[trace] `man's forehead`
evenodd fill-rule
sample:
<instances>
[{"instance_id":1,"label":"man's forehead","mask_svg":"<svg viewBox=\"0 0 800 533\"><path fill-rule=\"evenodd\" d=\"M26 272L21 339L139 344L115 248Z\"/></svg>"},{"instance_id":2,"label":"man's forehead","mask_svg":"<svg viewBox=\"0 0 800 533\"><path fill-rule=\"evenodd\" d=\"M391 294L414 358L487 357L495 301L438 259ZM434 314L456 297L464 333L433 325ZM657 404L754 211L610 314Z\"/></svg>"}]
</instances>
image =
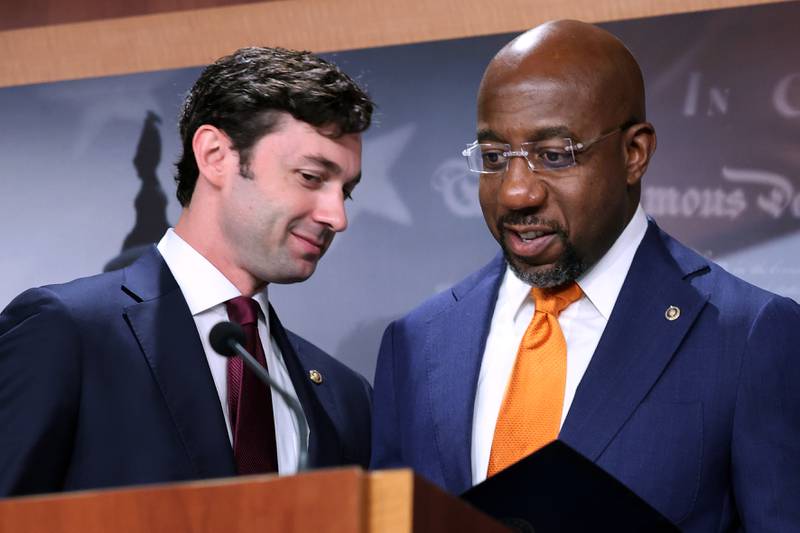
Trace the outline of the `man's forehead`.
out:
<instances>
[{"instance_id":1,"label":"man's forehead","mask_svg":"<svg viewBox=\"0 0 800 533\"><path fill-rule=\"evenodd\" d=\"M571 131L569 137L584 133L588 120L605 122L608 109L606 104L615 99L608 92L603 90L603 84L590 73L581 72L582 68L566 67L560 70L546 64L540 71L526 63L515 68L497 72L482 83L478 96L477 115L479 126L495 129L501 124L503 129L524 132L529 139L550 138L546 133L536 134L539 129L567 128Z\"/></svg>"},{"instance_id":2,"label":"man's forehead","mask_svg":"<svg viewBox=\"0 0 800 533\"><path fill-rule=\"evenodd\" d=\"M492 121L501 120L505 122L528 121L534 116L557 125L564 121L556 118L572 115L579 108L586 110L589 103L599 100L592 97L592 90L584 85L570 80L562 80L549 77L519 77L499 80L495 83L485 85L479 93L478 102L478 121Z\"/></svg>"},{"instance_id":3,"label":"man's forehead","mask_svg":"<svg viewBox=\"0 0 800 533\"><path fill-rule=\"evenodd\" d=\"M510 99L515 102L519 100L529 100L550 99L579 89L582 85L569 78L547 75L538 75L519 71L515 71L506 76L500 77L490 80L482 86L479 95L479 102L495 99Z\"/></svg>"},{"instance_id":4,"label":"man's forehead","mask_svg":"<svg viewBox=\"0 0 800 533\"><path fill-rule=\"evenodd\" d=\"M517 61L507 61L497 60L492 62L487 69L481 84L479 92L480 96L491 94L507 94L530 93L534 91L554 91L561 92L571 90L584 90L591 87L597 78L597 65L593 66L582 59L575 60L562 55L552 57L545 51L541 53L532 53Z\"/></svg>"},{"instance_id":5,"label":"man's forehead","mask_svg":"<svg viewBox=\"0 0 800 533\"><path fill-rule=\"evenodd\" d=\"M562 92L587 91L599 91L608 73L615 70L615 57L624 51L624 47L610 34L593 26L576 21L556 21L544 24L517 37L507 45L495 56L487 67L480 89L481 96L507 93L511 95L549 89L556 90L548 93L548 97L556 97Z\"/></svg>"},{"instance_id":6,"label":"man's forehead","mask_svg":"<svg viewBox=\"0 0 800 533\"><path fill-rule=\"evenodd\" d=\"M479 142L498 142L505 143L520 139L524 142L532 142L556 139L576 138L576 133L565 124L547 124L535 125L522 123L517 128L493 128L489 123L479 123L476 137Z\"/></svg>"},{"instance_id":7,"label":"man's forehead","mask_svg":"<svg viewBox=\"0 0 800 533\"><path fill-rule=\"evenodd\" d=\"M487 92L479 102L477 118L477 138L482 141L513 142L539 141L560 138L580 139L591 133L593 123L607 121L602 112L602 99L594 98L574 84L565 84L557 83L552 80L546 80L541 83L523 83L498 86L498 90Z\"/></svg>"}]
</instances>

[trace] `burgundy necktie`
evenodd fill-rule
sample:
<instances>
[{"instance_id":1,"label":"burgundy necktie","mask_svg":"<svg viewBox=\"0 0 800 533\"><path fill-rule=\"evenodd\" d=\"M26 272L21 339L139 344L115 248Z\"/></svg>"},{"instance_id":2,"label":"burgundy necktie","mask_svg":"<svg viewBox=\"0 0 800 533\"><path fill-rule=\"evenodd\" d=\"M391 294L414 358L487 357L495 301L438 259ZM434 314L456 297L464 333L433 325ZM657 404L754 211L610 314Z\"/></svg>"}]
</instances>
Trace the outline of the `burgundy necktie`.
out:
<instances>
[{"instance_id":1,"label":"burgundy necktie","mask_svg":"<svg viewBox=\"0 0 800 533\"><path fill-rule=\"evenodd\" d=\"M271 394L270 389L258 379L254 373L244 366L239 356L228 359L227 371L228 402L233 440L234 455L239 475L273 472L278 472L277 452ZM263 367L267 369L265 353L257 330L259 306L257 302L250 297L240 296L225 302L229 319L241 325L246 337L245 347Z\"/></svg>"}]
</instances>

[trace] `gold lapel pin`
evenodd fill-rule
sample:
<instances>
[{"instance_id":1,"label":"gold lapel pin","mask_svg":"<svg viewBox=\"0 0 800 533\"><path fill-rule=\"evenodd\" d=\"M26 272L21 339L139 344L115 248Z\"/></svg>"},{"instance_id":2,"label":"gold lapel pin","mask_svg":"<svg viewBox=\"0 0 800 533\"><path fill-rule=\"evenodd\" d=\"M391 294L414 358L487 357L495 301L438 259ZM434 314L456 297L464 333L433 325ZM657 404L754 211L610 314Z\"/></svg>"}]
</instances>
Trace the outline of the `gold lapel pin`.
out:
<instances>
[{"instance_id":1,"label":"gold lapel pin","mask_svg":"<svg viewBox=\"0 0 800 533\"><path fill-rule=\"evenodd\" d=\"M310 370L309 373L309 379L314 383L318 385L322 383L323 381L323 377L321 373L319 371L315 370Z\"/></svg>"},{"instance_id":2,"label":"gold lapel pin","mask_svg":"<svg viewBox=\"0 0 800 533\"><path fill-rule=\"evenodd\" d=\"M669 306L666 311L665 314L665 318L670 321L673 321L679 318L681 312L679 308L675 306Z\"/></svg>"}]
</instances>

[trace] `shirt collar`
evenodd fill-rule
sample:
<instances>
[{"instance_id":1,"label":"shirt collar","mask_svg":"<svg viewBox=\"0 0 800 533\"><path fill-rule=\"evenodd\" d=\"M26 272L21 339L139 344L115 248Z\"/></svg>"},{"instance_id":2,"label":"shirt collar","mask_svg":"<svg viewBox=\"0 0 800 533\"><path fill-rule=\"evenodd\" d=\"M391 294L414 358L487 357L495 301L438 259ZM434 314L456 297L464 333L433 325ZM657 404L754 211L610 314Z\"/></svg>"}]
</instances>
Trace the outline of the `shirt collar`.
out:
<instances>
[{"instance_id":1,"label":"shirt collar","mask_svg":"<svg viewBox=\"0 0 800 533\"><path fill-rule=\"evenodd\" d=\"M586 297L603 317L608 321L635 254L647 230L647 218L640 204L631 220L612 246L600 260L576 281ZM507 301L517 313L530 297L531 287L516 276L508 265L498 295L498 301Z\"/></svg>"},{"instance_id":2,"label":"shirt collar","mask_svg":"<svg viewBox=\"0 0 800 533\"><path fill-rule=\"evenodd\" d=\"M241 295L240 291L210 262L177 234L170 227L158 244L157 248L179 286L193 317L194 316L236 297ZM265 317L268 317L268 294L266 288L253 296L258 303Z\"/></svg>"},{"instance_id":3,"label":"shirt collar","mask_svg":"<svg viewBox=\"0 0 800 533\"><path fill-rule=\"evenodd\" d=\"M531 286L519 279L512 269L507 265L505 274L498 293L498 302L508 302L508 310L513 310L513 316L515 320L524 305L530 297L531 290Z\"/></svg>"},{"instance_id":4,"label":"shirt collar","mask_svg":"<svg viewBox=\"0 0 800 533\"><path fill-rule=\"evenodd\" d=\"M603 317L608 320L633 260L635 253L647 230L647 218L640 204L631 220L612 246L601 259L577 280L586 297Z\"/></svg>"}]
</instances>

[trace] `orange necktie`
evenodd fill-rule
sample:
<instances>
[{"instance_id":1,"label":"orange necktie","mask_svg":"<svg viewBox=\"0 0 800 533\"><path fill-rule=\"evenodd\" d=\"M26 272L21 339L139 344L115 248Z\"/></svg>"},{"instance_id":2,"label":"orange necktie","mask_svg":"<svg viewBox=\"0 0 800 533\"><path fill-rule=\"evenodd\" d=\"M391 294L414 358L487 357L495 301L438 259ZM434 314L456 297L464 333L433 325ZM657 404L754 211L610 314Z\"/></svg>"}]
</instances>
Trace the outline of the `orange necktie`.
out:
<instances>
[{"instance_id":1,"label":"orange necktie","mask_svg":"<svg viewBox=\"0 0 800 533\"><path fill-rule=\"evenodd\" d=\"M497 420L490 456L487 475L491 476L530 454L557 438L562 413L566 380L566 343L557 318L561 311L582 296L582 290L573 282L561 288L554 290L533 288L531 293L535 303L535 312L520 344L514 367Z\"/></svg>"}]
</instances>

